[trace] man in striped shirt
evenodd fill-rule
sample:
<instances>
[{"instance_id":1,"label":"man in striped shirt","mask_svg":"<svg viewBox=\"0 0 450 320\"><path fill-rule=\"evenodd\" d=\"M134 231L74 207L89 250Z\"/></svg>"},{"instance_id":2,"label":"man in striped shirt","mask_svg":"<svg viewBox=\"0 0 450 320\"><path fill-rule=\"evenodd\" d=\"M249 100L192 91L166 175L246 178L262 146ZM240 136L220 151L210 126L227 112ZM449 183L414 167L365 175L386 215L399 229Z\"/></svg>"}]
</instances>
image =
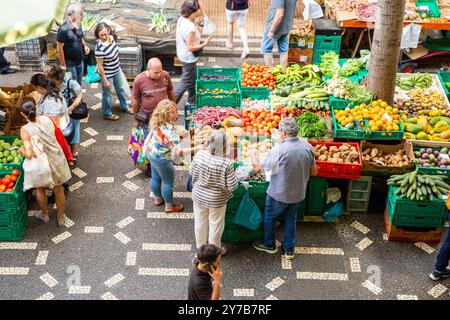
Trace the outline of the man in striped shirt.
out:
<instances>
[{"instance_id":1,"label":"man in striped shirt","mask_svg":"<svg viewBox=\"0 0 450 320\"><path fill-rule=\"evenodd\" d=\"M132 109L128 107L126 100L126 93L125 88L128 84L123 78L122 71L120 67L119 56L119 49L114 39L111 35L111 29L106 23L102 22L95 28L95 35L98 40L95 50L95 54L97 62L97 68L102 80L103 91L102 98L102 111L105 119L114 121L119 119L118 115L113 115L111 109L111 103L112 97L111 84L113 84L119 100L121 111L131 114L133 114Z\"/></svg>"},{"instance_id":2,"label":"man in striped shirt","mask_svg":"<svg viewBox=\"0 0 450 320\"><path fill-rule=\"evenodd\" d=\"M193 185L192 198L194 205L194 217L196 241L197 249L207 243L221 247L221 239L225 224L225 215L227 202L232 196L232 192L238 188L238 182L232 164L226 157L226 150L227 146L226 137L226 133L219 131L214 131L206 142L207 150L202 150L197 153L194 158L190 169Z\"/></svg>"}]
</instances>

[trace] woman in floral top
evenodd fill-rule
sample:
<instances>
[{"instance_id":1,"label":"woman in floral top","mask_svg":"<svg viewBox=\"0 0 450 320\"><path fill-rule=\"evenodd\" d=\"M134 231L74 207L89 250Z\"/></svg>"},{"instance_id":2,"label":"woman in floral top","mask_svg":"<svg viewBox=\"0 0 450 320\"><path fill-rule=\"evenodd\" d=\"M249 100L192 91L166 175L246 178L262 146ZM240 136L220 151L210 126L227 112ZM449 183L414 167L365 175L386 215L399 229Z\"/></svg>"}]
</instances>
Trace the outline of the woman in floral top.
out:
<instances>
[{"instance_id":1,"label":"woman in floral top","mask_svg":"<svg viewBox=\"0 0 450 320\"><path fill-rule=\"evenodd\" d=\"M173 188L175 171L173 161L175 157L182 157L184 153L189 153L192 149L182 149L180 144L182 138L187 136L187 132L180 134L174 124L178 118L176 104L170 100L165 99L161 101L157 106L152 115L150 122L148 142L146 153L151 165L151 179L150 186L156 198L154 205L159 206L165 203L165 213L174 213L183 211L185 207L181 204L173 204Z\"/></svg>"}]
</instances>

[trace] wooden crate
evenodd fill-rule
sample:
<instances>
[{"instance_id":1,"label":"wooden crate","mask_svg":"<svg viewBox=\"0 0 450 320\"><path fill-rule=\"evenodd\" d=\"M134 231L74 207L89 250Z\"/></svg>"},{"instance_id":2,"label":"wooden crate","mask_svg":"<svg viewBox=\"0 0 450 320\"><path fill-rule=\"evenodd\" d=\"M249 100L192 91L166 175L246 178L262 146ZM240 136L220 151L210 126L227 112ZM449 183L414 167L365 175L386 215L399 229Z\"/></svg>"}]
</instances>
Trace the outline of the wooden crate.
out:
<instances>
[{"instance_id":1,"label":"wooden crate","mask_svg":"<svg viewBox=\"0 0 450 320\"><path fill-rule=\"evenodd\" d=\"M438 228L434 229L428 228L420 228L408 227L392 226L390 222L389 216L386 207L384 214L384 220L386 229L387 237L388 241L414 242L439 243L443 234L444 228Z\"/></svg>"}]
</instances>

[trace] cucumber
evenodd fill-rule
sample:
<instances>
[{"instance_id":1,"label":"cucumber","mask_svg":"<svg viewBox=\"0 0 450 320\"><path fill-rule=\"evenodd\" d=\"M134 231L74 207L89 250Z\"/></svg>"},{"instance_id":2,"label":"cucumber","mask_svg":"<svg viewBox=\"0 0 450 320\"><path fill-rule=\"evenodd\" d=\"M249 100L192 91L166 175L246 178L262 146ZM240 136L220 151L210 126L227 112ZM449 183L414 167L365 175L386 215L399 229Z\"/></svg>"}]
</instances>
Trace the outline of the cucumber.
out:
<instances>
[{"instance_id":1,"label":"cucumber","mask_svg":"<svg viewBox=\"0 0 450 320\"><path fill-rule=\"evenodd\" d=\"M404 187L408 185L409 183L409 176L406 176L403 180L401 184L401 187Z\"/></svg>"},{"instance_id":2,"label":"cucumber","mask_svg":"<svg viewBox=\"0 0 450 320\"><path fill-rule=\"evenodd\" d=\"M410 186L407 192L406 196L407 196L409 199L412 193L413 193L413 189L412 186Z\"/></svg>"},{"instance_id":3,"label":"cucumber","mask_svg":"<svg viewBox=\"0 0 450 320\"><path fill-rule=\"evenodd\" d=\"M431 193L427 196L429 197L429 201L432 201L434 198L433 194Z\"/></svg>"},{"instance_id":4,"label":"cucumber","mask_svg":"<svg viewBox=\"0 0 450 320\"><path fill-rule=\"evenodd\" d=\"M426 182L427 184L431 186L435 186L435 185L434 181L428 178L427 177Z\"/></svg>"},{"instance_id":5,"label":"cucumber","mask_svg":"<svg viewBox=\"0 0 450 320\"><path fill-rule=\"evenodd\" d=\"M418 171L414 171L409 177L409 183L411 184L416 180L417 172Z\"/></svg>"},{"instance_id":6,"label":"cucumber","mask_svg":"<svg viewBox=\"0 0 450 320\"><path fill-rule=\"evenodd\" d=\"M435 182L435 185L439 186L448 190L449 188L450 190L450 186L447 184L439 180L435 181L437 180L433 181Z\"/></svg>"},{"instance_id":7,"label":"cucumber","mask_svg":"<svg viewBox=\"0 0 450 320\"><path fill-rule=\"evenodd\" d=\"M427 185L426 187L427 191L428 194L432 194L432 192L431 188Z\"/></svg>"},{"instance_id":8,"label":"cucumber","mask_svg":"<svg viewBox=\"0 0 450 320\"><path fill-rule=\"evenodd\" d=\"M419 201L421 197L421 195L417 194L416 195L416 200ZM418 189L418 191L419 191L419 190Z\"/></svg>"},{"instance_id":9,"label":"cucumber","mask_svg":"<svg viewBox=\"0 0 450 320\"><path fill-rule=\"evenodd\" d=\"M423 184L420 189L422 193L422 194L426 196L427 194L427 190L425 186Z\"/></svg>"},{"instance_id":10,"label":"cucumber","mask_svg":"<svg viewBox=\"0 0 450 320\"><path fill-rule=\"evenodd\" d=\"M421 189L419 188L416 189L417 196L415 197L420 196L422 195Z\"/></svg>"},{"instance_id":11,"label":"cucumber","mask_svg":"<svg viewBox=\"0 0 450 320\"><path fill-rule=\"evenodd\" d=\"M410 200L414 201L415 199L416 194L414 191L409 198Z\"/></svg>"},{"instance_id":12,"label":"cucumber","mask_svg":"<svg viewBox=\"0 0 450 320\"><path fill-rule=\"evenodd\" d=\"M403 174L405 175L401 175L391 176L392 181L397 182L399 182L404 179L406 175L409 175L407 174Z\"/></svg>"},{"instance_id":13,"label":"cucumber","mask_svg":"<svg viewBox=\"0 0 450 320\"><path fill-rule=\"evenodd\" d=\"M447 194L449 190L446 189L439 186L437 186L437 189L443 194Z\"/></svg>"},{"instance_id":14,"label":"cucumber","mask_svg":"<svg viewBox=\"0 0 450 320\"><path fill-rule=\"evenodd\" d=\"M395 193L397 195L401 195L402 193L402 188L398 188Z\"/></svg>"},{"instance_id":15,"label":"cucumber","mask_svg":"<svg viewBox=\"0 0 450 320\"><path fill-rule=\"evenodd\" d=\"M432 188L431 188L434 193L436 193L438 191L436 186L432 186Z\"/></svg>"},{"instance_id":16,"label":"cucumber","mask_svg":"<svg viewBox=\"0 0 450 320\"><path fill-rule=\"evenodd\" d=\"M424 183L424 179L420 174L419 176L418 174L417 179L420 184L423 184Z\"/></svg>"}]
</instances>

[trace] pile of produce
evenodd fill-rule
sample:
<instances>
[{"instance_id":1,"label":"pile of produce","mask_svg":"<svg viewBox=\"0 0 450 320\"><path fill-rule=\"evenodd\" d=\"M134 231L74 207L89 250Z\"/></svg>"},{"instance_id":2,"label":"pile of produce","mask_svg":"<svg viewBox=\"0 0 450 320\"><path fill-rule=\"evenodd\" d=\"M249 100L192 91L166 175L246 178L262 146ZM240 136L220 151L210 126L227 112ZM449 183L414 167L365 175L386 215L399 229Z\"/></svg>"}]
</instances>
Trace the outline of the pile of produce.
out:
<instances>
[{"instance_id":1,"label":"pile of produce","mask_svg":"<svg viewBox=\"0 0 450 320\"><path fill-rule=\"evenodd\" d=\"M203 74L199 79L204 81L213 80L237 80L236 78L228 76L214 75L216 74L211 75L207 74Z\"/></svg>"},{"instance_id":2,"label":"pile of produce","mask_svg":"<svg viewBox=\"0 0 450 320\"><path fill-rule=\"evenodd\" d=\"M439 116L429 118L426 116L419 116L416 118L409 118L403 121L404 125L405 133L405 138L409 139L418 140L425 140L442 141L447 142L450 138L450 118Z\"/></svg>"},{"instance_id":3,"label":"pile of produce","mask_svg":"<svg viewBox=\"0 0 450 320\"><path fill-rule=\"evenodd\" d=\"M400 117L397 109L390 106L385 102L380 99L372 102L370 105L362 104L351 109L347 108L343 110L334 110L335 120L346 129L351 130L360 127L368 133L371 131L399 131L400 129L399 121ZM366 125L364 120L368 120Z\"/></svg>"},{"instance_id":4,"label":"pile of produce","mask_svg":"<svg viewBox=\"0 0 450 320\"><path fill-rule=\"evenodd\" d=\"M18 152L19 148L23 146L23 144L21 140L16 138L11 145L10 143L3 141L5 140L0 140L0 163L3 164L19 164L21 161L23 156Z\"/></svg>"},{"instance_id":5,"label":"pile of produce","mask_svg":"<svg viewBox=\"0 0 450 320\"><path fill-rule=\"evenodd\" d=\"M203 107L196 111L193 117L193 121L197 126L201 128L208 125L214 128L222 125L223 120L231 116L233 116L238 119L242 119L242 114L240 110L234 108L228 107Z\"/></svg>"},{"instance_id":6,"label":"pile of produce","mask_svg":"<svg viewBox=\"0 0 450 320\"><path fill-rule=\"evenodd\" d=\"M386 154L381 150L377 148L368 148L363 151L363 160L379 165L384 166L398 167L409 166L414 160L409 158L404 149L400 149L393 154Z\"/></svg>"},{"instance_id":7,"label":"pile of produce","mask_svg":"<svg viewBox=\"0 0 450 320\"><path fill-rule=\"evenodd\" d=\"M377 4L376 2L372 2L370 3L362 3L358 5L357 12L358 20L365 21L375 21L375 16L376 12Z\"/></svg>"},{"instance_id":8,"label":"pile of produce","mask_svg":"<svg viewBox=\"0 0 450 320\"><path fill-rule=\"evenodd\" d=\"M195 134L194 132L193 141L195 146L204 144L206 140L210 135L213 130L213 129L211 126L207 125L199 129L195 129Z\"/></svg>"},{"instance_id":9,"label":"pile of produce","mask_svg":"<svg viewBox=\"0 0 450 320\"><path fill-rule=\"evenodd\" d=\"M358 8L361 3L365 3L368 1L362 0L355 0L351 1L343 0L327 0L326 2L328 7L343 11L350 12L356 12Z\"/></svg>"},{"instance_id":10,"label":"pile of produce","mask_svg":"<svg viewBox=\"0 0 450 320\"><path fill-rule=\"evenodd\" d=\"M302 114L305 110L301 109L291 106L276 106L274 110L274 115L277 115L281 117L281 118L288 117L296 117Z\"/></svg>"},{"instance_id":11,"label":"pile of produce","mask_svg":"<svg viewBox=\"0 0 450 320\"><path fill-rule=\"evenodd\" d=\"M359 154L357 150L354 146L345 143L338 147L336 146L331 146L329 147L325 145L319 144L316 145L314 150L316 159L317 161L326 162L342 163L355 164L359 164Z\"/></svg>"},{"instance_id":12,"label":"pile of produce","mask_svg":"<svg viewBox=\"0 0 450 320\"><path fill-rule=\"evenodd\" d=\"M315 33L314 29L314 25L312 21L310 20L302 20L294 19L294 20L290 34L295 35L297 35L301 37L308 37L306 38L314 37Z\"/></svg>"},{"instance_id":13,"label":"pile of produce","mask_svg":"<svg viewBox=\"0 0 450 320\"><path fill-rule=\"evenodd\" d=\"M363 65L363 61L359 59L348 59L339 70L338 75L341 77L348 77L353 75L357 73L361 69Z\"/></svg>"},{"instance_id":14,"label":"pile of produce","mask_svg":"<svg viewBox=\"0 0 450 320\"><path fill-rule=\"evenodd\" d=\"M277 88L272 91L272 95L282 97L287 97L292 94L295 93L300 92L308 88L314 88L319 87L312 84L306 81L296 81L290 82L284 82L278 85Z\"/></svg>"},{"instance_id":15,"label":"pile of produce","mask_svg":"<svg viewBox=\"0 0 450 320\"><path fill-rule=\"evenodd\" d=\"M6 175L1 178L0 181L0 193L9 193L13 192L13 190L17 182L20 172L18 169L14 169L11 174Z\"/></svg>"},{"instance_id":16,"label":"pile of produce","mask_svg":"<svg viewBox=\"0 0 450 320\"><path fill-rule=\"evenodd\" d=\"M396 190L396 195L412 200L421 201L428 200L432 201L436 197L441 200L444 195L447 195L450 188L444 181L447 179L447 176L439 175L429 175L423 174L416 170L416 171L402 175L393 175L388 181L388 185L400 187Z\"/></svg>"},{"instance_id":17,"label":"pile of produce","mask_svg":"<svg viewBox=\"0 0 450 320\"><path fill-rule=\"evenodd\" d=\"M310 112L306 112L300 116L296 118L297 124L299 128L299 137L311 139L317 139L319 140L325 136L326 132L326 124L324 120L318 115Z\"/></svg>"},{"instance_id":18,"label":"pile of produce","mask_svg":"<svg viewBox=\"0 0 450 320\"><path fill-rule=\"evenodd\" d=\"M257 142L253 142L253 144L250 140L246 139L241 139L240 142L241 154L241 158L240 160L244 162L251 162L250 155L250 150L257 150L262 157L264 157L272 148L272 143L270 139L264 139L263 141Z\"/></svg>"},{"instance_id":19,"label":"pile of produce","mask_svg":"<svg viewBox=\"0 0 450 320\"><path fill-rule=\"evenodd\" d=\"M368 103L374 99L374 95L366 89L364 85L357 84L346 78L340 78L335 76L328 81L326 88L327 92L335 97L342 99L361 102Z\"/></svg>"},{"instance_id":20,"label":"pile of produce","mask_svg":"<svg viewBox=\"0 0 450 320\"><path fill-rule=\"evenodd\" d=\"M397 99L396 102L397 107L400 111L400 112L411 116L424 115L428 114L433 109L441 110L443 109L447 109L447 103L445 97L441 93L436 90L430 89L424 89L419 88L411 90L407 94L409 98L403 99Z\"/></svg>"},{"instance_id":21,"label":"pile of produce","mask_svg":"<svg viewBox=\"0 0 450 320\"><path fill-rule=\"evenodd\" d=\"M242 100L242 109L261 109L266 110L270 108L270 105L269 100L257 100L250 98L246 98Z\"/></svg>"},{"instance_id":22,"label":"pile of produce","mask_svg":"<svg viewBox=\"0 0 450 320\"><path fill-rule=\"evenodd\" d=\"M334 74L339 71L340 67L339 62L339 56L337 53L333 52L327 52L322 55L322 58L320 68L321 72L326 76L331 77L333 77Z\"/></svg>"},{"instance_id":23,"label":"pile of produce","mask_svg":"<svg viewBox=\"0 0 450 320\"><path fill-rule=\"evenodd\" d=\"M269 67L264 66L260 66L259 64L253 66L247 63L242 63L242 86L247 86L251 87L262 86L269 88L269 90L273 90L276 86L275 76L271 73Z\"/></svg>"},{"instance_id":24,"label":"pile of produce","mask_svg":"<svg viewBox=\"0 0 450 320\"><path fill-rule=\"evenodd\" d=\"M294 82L303 81L312 84L316 86L323 86L323 81L321 76L319 72L313 72L313 65L306 65L302 67L297 64L293 64L293 65L284 69L281 65L274 66L271 71L272 75L276 77L276 81L277 85L286 82Z\"/></svg>"},{"instance_id":25,"label":"pile of produce","mask_svg":"<svg viewBox=\"0 0 450 320\"><path fill-rule=\"evenodd\" d=\"M273 112L268 110L254 109L243 109L242 111L243 123L244 127L243 128L246 133L251 136L271 136L272 130L278 127L279 122L281 121L281 117Z\"/></svg>"},{"instance_id":26,"label":"pile of produce","mask_svg":"<svg viewBox=\"0 0 450 320\"><path fill-rule=\"evenodd\" d=\"M415 88L420 88L424 89L429 88L432 84L432 79L431 75L426 73L424 74L417 73L419 74L414 74L408 77L403 77L397 76L396 81L396 85L403 89L404 90L411 90Z\"/></svg>"},{"instance_id":27,"label":"pile of produce","mask_svg":"<svg viewBox=\"0 0 450 320\"><path fill-rule=\"evenodd\" d=\"M424 147L419 150L414 152L415 158L416 156L416 161L420 167L437 168L450 169L450 162L449 158L450 154L448 148L442 148L438 150L434 150L430 148L425 149Z\"/></svg>"},{"instance_id":28,"label":"pile of produce","mask_svg":"<svg viewBox=\"0 0 450 320\"><path fill-rule=\"evenodd\" d=\"M236 88L231 89L233 90L227 90L216 88L212 90L208 89L203 90L203 89L200 88L198 91L199 94L228 94L237 93L238 91L238 89Z\"/></svg>"}]
</instances>

